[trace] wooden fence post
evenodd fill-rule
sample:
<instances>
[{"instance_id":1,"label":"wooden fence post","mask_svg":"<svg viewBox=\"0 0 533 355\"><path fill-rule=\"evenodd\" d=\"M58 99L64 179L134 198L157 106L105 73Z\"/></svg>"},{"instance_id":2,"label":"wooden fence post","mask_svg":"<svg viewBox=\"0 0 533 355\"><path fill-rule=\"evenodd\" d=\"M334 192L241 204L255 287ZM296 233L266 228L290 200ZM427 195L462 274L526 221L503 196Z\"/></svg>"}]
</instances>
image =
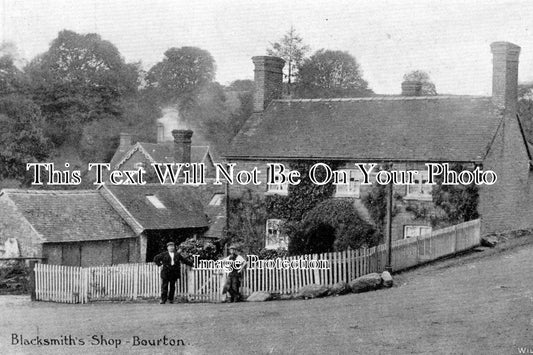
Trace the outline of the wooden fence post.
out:
<instances>
[{"instance_id":1,"label":"wooden fence post","mask_svg":"<svg viewBox=\"0 0 533 355\"><path fill-rule=\"evenodd\" d=\"M139 284L139 269L140 265L139 264L135 264L134 266L133 273L133 299L136 300L138 296Z\"/></svg>"}]
</instances>

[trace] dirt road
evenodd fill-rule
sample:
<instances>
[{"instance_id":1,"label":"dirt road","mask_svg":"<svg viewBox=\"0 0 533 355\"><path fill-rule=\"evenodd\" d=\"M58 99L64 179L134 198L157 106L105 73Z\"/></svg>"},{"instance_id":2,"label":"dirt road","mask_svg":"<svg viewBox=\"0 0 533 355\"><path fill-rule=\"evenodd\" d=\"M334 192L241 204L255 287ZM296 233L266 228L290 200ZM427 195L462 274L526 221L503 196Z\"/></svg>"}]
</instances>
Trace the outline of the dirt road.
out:
<instances>
[{"instance_id":1,"label":"dirt road","mask_svg":"<svg viewBox=\"0 0 533 355\"><path fill-rule=\"evenodd\" d=\"M282 301L261 303L207 304L102 303L85 305L70 305L28 302L26 297L4 296L0 298L0 353L174 353L197 354L239 353L374 354L517 354L523 351L533 351L533 244L482 258L467 258L462 261L442 262L400 275L396 279L397 285L393 289L306 301ZM32 340L38 337L43 341L48 337L76 343L68 346L44 345L12 345L17 341ZM159 346L134 345L150 339L162 339ZM107 345L103 344L101 336L106 340Z\"/></svg>"}]
</instances>

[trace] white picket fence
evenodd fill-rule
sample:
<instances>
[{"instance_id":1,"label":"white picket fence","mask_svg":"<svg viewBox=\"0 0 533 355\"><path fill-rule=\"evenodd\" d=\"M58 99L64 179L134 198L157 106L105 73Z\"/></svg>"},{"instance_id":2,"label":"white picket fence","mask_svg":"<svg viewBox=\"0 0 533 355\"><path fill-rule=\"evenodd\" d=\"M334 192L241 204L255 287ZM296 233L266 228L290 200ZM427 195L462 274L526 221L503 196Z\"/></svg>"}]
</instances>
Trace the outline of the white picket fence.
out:
<instances>
[{"instance_id":1,"label":"white picket fence","mask_svg":"<svg viewBox=\"0 0 533 355\"><path fill-rule=\"evenodd\" d=\"M132 300L140 298L159 298L161 281L159 275L159 268L152 263L80 268L78 267L41 264L35 265L35 292L36 300L70 303L86 303L91 301L112 300ZM340 281L349 281L355 278L369 273L382 271L386 263L386 244L377 247L318 254L303 255L284 258L290 262L300 259L329 261L329 269L295 269L291 268L259 269L245 269L241 291L245 296L257 291L285 294L295 293L303 286L310 284L332 285ZM419 237L393 241L392 246L392 270L398 271L449 255L469 249L480 244L480 220L476 220L435 231ZM191 301L208 302L220 302L225 297L222 293L226 275L219 270L194 270L182 264L181 276L176 285L176 295Z\"/></svg>"}]
</instances>

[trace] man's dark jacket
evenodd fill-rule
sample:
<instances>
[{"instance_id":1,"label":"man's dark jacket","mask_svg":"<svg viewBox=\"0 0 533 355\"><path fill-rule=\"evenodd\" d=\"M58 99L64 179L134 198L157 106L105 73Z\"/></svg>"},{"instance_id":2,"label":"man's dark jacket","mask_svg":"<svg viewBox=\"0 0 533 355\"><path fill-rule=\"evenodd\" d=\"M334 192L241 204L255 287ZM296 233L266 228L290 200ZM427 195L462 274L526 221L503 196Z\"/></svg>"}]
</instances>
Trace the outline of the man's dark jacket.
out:
<instances>
[{"instance_id":1,"label":"man's dark jacket","mask_svg":"<svg viewBox=\"0 0 533 355\"><path fill-rule=\"evenodd\" d=\"M179 278L180 274L180 263L183 263L192 266L193 264L181 256L178 252L174 252L174 265L171 265L171 257L169 252L165 251L155 256L154 263L159 266L162 266L160 275L162 279L175 279Z\"/></svg>"}]
</instances>

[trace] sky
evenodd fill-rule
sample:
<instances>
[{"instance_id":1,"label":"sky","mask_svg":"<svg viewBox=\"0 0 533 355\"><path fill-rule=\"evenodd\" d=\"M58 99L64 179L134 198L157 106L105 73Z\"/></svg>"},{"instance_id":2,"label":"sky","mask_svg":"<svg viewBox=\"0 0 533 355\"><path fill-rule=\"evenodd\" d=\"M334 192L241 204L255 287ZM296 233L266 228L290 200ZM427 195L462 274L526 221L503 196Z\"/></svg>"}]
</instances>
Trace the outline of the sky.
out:
<instances>
[{"instance_id":1,"label":"sky","mask_svg":"<svg viewBox=\"0 0 533 355\"><path fill-rule=\"evenodd\" d=\"M68 29L80 33L96 33L115 44L128 63L140 61L146 69L163 58L163 53L170 47L195 46L208 50L215 59L217 67L216 80L225 85L236 79L253 79L252 55L265 55L270 43L278 40L293 26L311 49L309 55L322 48L347 51L356 58L370 87L378 94L400 94L403 74L412 70L423 70L428 72L439 93L450 94L491 95L492 58L489 45L495 41L508 41L521 46L519 81L533 81L533 1L462 0L422 1L342 1L282 0L265 1L141 0L114 1L108 0L0 0L0 42L14 42L21 58L28 60L45 51L61 29Z\"/></svg>"}]
</instances>

